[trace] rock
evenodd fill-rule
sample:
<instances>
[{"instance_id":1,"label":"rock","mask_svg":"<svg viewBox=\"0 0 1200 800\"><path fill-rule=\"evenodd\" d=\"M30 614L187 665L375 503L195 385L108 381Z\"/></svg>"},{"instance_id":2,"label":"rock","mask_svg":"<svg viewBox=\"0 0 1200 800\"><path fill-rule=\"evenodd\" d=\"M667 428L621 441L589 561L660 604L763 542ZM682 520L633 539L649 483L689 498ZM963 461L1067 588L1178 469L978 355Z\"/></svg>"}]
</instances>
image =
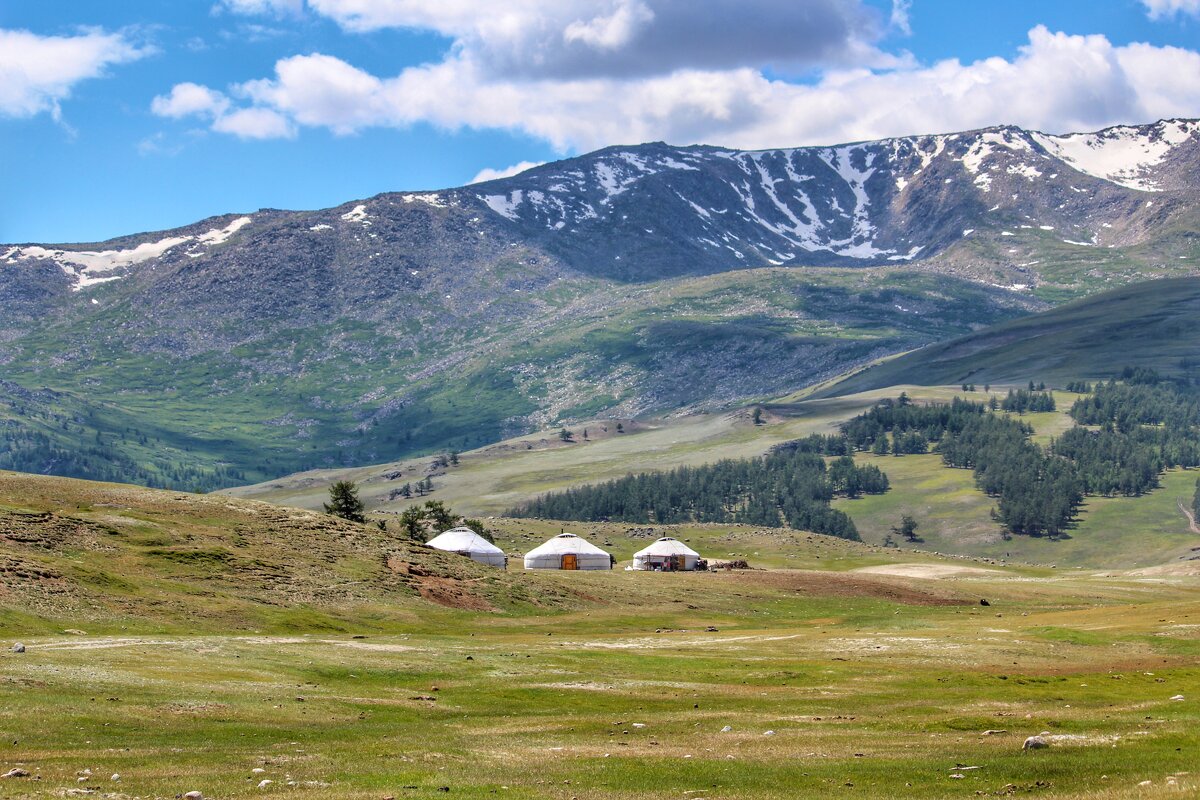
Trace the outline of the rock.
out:
<instances>
[{"instance_id":1,"label":"rock","mask_svg":"<svg viewBox=\"0 0 1200 800\"><path fill-rule=\"evenodd\" d=\"M121 780L121 777L119 773L113 773L110 778L110 780L116 782Z\"/></svg>"},{"instance_id":2,"label":"rock","mask_svg":"<svg viewBox=\"0 0 1200 800\"><path fill-rule=\"evenodd\" d=\"M1047 741L1039 735L1029 737L1024 741L1023 750L1043 749L1048 747L1049 745Z\"/></svg>"},{"instance_id":3,"label":"rock","mask_svg":"<svg viewBox=\"0 0 1200 800\"><path fill-rule=\"evenodd\" d=\"M30 773L26 770L21 768L12 768L6 773L0 776L3 778L20 778L29 777Z\"/></svg>"},{"instance_id":4,"label":"rock","mask_svg":"<svg viewBox=\"0 0 1200 800\"><path fill-rule=\"evenodd\" d=\"M723 733L732 731L732 727L728 725L725 725L721 730Z\"/></svg>"},{"instance_id":5,"label":"rock","mask_svg":"<svg viewBox=\"0 0 1200 800\"><path fill-rule=\"evenodd\" d=\"M771 736L775 735L775 731L773 730L766 730L763 735L766 736Z\"/></svg>"},{"instance_id":6,"label":"rock","mask_svg":"<svg viewBox=\"0 0 1200 800\"><path fill-rule=\"evenodd\" d=\"M260 767L256 767L251 770L252 774L261 774L265 773L265 769Z\"/></svg>"},{"instance_id":7,"label":"rock","mask_svg":"<svg viewBox=\"0 0 1200 800\"><path fill-rule=\"evenodd\" d=\"M984 731L982 735L987 736L1006 734L1007 732L1006 730L994 729L989 729Z\"/></svg>"},{"instance_id":8,"label":"rock","mask_svg":"<svg viewBox=\"0 0 1200 800\"><path fill-rule=\"evenodd\" d=\"M22 653L26 652L25 644L20 643L16 643L12 646L11 651L15 653Z\"/></svg>"},{"instance_id":9,"label":"rock","mask_svg":"<svg viewBox=\"0 0 1200 800\"><path fill-rule=\"evenodd\" d=\"M204 800L204 797L200 791L190 791L182 795L182 800Z\"/></svg>"},{"instance_id":10,"label":"rock","mask_svg":"<svg viewBox=\"0 0 1200 800\"><path fill-rule=\"evenodd\" d=\"M258 783L257 788L262 789L266 788L274 782L269 779L264 779Z\"/></svg>"},{"instance_id":11,"label":"rock","mask_svg":"<svg viewBox=\"0 0 1200 800\"><path fill-rule=\"evenodd\" d=\"M1169 698L1173 701L1184 701L1185 697L1184 696L1180 694L1181 695L1176 695Z\"/></svg>"},{"instance_id":12,"label":"rock","mask_svg":"<svg viewBox=\"0 0 1200 800\"><path fill-rule=\"evenodd\" d=\"M985 607L990 606L990 602L986 599L981 599L980 601L980 605Z\"/></svg>"}]
</instances>

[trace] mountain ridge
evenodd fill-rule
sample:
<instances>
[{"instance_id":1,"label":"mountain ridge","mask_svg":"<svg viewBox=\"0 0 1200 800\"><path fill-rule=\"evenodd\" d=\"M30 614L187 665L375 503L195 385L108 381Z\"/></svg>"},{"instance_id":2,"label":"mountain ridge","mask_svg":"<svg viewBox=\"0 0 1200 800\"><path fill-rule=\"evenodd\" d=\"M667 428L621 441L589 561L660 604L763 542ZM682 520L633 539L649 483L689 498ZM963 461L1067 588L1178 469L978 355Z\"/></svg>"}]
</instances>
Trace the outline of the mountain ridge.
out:
<instances>
[{"instance_id":1,"label":"mountain ridge","mask_svg":"<svg viewBox=\"0 0 1200 800\"><path fill-rule=\"evenodd\" d=\"M1195 272L1200 195L1172 181L1200 173L1200 122L1170 121L1052 140L1072 158L1092 152L1120 156L1085 165L1123 181L1157 181L1159 186L1135 189L1069 169L1029 132L1006 128L833 147L744 152L713 147L617 146L490 182L436 192L392 192L322 210L219 215L184 227L89 245L0 245L0 370L12 387L58 392L52 404L0 387L0 466L42 472L71 468L78 477L148 480L188 488L239 484L315 467L379 462L438 449L468 449L542 427L605 414L624 417L725 408L794 391L886 355L952 337L1116 284Z\"/></svg>"}]
</instances>

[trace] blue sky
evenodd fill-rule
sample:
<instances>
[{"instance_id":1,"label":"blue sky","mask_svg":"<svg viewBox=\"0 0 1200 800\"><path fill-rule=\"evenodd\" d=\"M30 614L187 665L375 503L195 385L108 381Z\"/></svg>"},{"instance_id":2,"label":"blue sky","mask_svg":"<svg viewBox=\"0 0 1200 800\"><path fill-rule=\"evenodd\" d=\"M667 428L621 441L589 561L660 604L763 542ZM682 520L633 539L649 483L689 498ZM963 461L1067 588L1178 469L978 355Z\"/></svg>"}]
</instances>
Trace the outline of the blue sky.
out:
<instances>
[{"instance_id":1,"label":"blue sky","mask_svg":"<svg viewBox=\"0 0 1200 800\"><path fill-rule=\"evenodd\" d=\"M1076 0L987 2L978 0L510 0L505 4L465 0L127 0L0 1L0 242L89 241L186 224L218 213L329 206L391 190L438 188L468 183L483 170L544 161L610 144L652 140L757 147L815 144L1013 123L1058 132L1200 114L1200 0Z\"/></svg>"}]
</instances>

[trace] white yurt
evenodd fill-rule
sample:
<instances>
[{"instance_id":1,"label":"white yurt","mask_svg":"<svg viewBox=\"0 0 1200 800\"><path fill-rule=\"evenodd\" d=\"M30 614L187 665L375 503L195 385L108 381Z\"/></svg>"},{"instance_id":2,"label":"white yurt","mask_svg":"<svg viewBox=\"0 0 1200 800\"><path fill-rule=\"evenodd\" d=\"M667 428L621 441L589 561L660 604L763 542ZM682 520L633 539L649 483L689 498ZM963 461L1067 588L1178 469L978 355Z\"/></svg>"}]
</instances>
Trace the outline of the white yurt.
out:
<instances>
[{"instance_id":1,"label":"white yurt","mask_svg":"<svg viewBox=\"0 0 1200 800\"><path fill-rule=\"evenodd\" d=\"M698 553L679 540L671 537L663 537L633 555L633 570L659 570L664 571L695 570L700 557Z\"/></svg>"},{"instance_id":2,"label":"white yurt","mask_svg":"<svg viewBox=\"0 0 1200 800\"><path fill-rule=\"evenodd\" d=\"M601 570L611 569L613 563L610 554L575 534L562 533L527 553L524 558L525 569Z\"/></svg>"},{"instance_id":3,"label":"white yurt","mask_svg":"<svg viewBox=\"0 0 1200 800\"><path fill-rule=\"evenodd\" d=\"M444 532L427 543L429 547L466 556L478 562L502 568L506 568L507 558L502 550L469 528L465 527L457 527Z\"/></svg>"}]
</instances>

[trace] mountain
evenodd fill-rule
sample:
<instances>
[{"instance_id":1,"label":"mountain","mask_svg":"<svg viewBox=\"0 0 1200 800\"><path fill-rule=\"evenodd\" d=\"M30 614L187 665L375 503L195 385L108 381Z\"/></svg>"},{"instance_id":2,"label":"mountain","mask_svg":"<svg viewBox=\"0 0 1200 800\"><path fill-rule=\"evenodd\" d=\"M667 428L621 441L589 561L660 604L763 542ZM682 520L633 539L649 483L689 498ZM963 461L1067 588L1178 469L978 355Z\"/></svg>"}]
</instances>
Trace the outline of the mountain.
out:
<instances>
[{"instance_id":1,"label":"mountain","mask_svg":"<svg viewBox=\"0 0 1200 800\"><path fill-rule=\"evenodd\" d=\"M1062 384L1077 379L1101 380L1120 376L1125 367L1148 367L1166 375L1200 377L1200 278L1177 278L1140 283L1108 291L1047 311L1000 324L944 342L932 344L865 369L818 392L815 396L838 396L898 385L935 385L1023 383L1032 379Z\"/></svg>"},{"instance_id":2,"label":"mountain","mask_svg":"<svg viewBox=\"0 0 1200 800\"><path fill-rule=\"evenodd\" d=\"M197 489L244 483L312 467L375 463L441 448L467 449L551 424L604 414L626 417L731 407L750 398L778 396L887 355L970 332L1112 284L1194 272L1200 122L1177 120L1059 138L1009 127L841 146L753 152L656 144L610 148L497 181L434 192L391 193L321 211L230 214L176 229L87 244L13 244L0 247L0 467Z\"/></svg>"}]
</instances>

